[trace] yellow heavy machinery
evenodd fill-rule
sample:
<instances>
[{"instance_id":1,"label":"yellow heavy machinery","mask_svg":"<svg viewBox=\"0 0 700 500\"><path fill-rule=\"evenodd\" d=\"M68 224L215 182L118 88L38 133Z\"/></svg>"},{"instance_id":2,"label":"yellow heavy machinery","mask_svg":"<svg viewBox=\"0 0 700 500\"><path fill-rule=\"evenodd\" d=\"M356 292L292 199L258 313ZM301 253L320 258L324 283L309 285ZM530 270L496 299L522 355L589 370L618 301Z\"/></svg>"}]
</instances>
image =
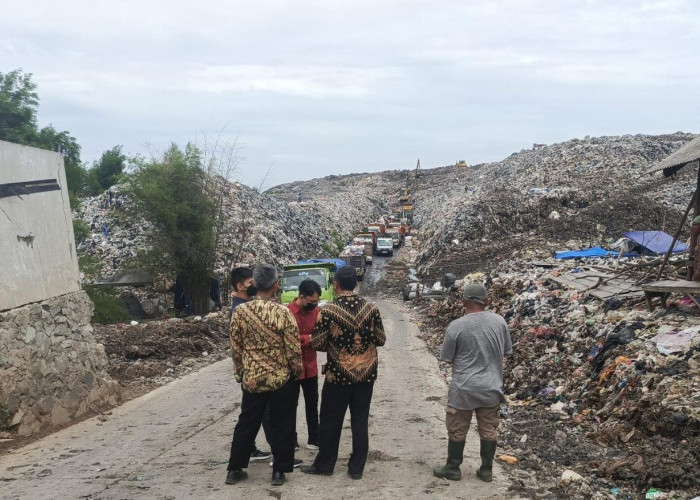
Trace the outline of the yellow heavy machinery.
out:
<instances>
[{"instance_id":1,"label":"yellow heavy machinery","mask_svg":"<svg viewBox=\"0 0 700 500\"><path fill-rule=\"evenodd\" d=\"M465 168L468 166L466 162L467 161L461 160L456 162L455 166L459 168Z\"/></svg>"},{"instance_id":2,"label":"yellow heavy machinery","mask_svg":"<svg viewBox=\"0 0 700 500\"><path fill-rule=\"evenodd\" d=\"M399 197L399 202L402 204L408 203L410 200L410 193L409 188L405 187L401 189L401 194Z\"/></svg>"}]
</instances>

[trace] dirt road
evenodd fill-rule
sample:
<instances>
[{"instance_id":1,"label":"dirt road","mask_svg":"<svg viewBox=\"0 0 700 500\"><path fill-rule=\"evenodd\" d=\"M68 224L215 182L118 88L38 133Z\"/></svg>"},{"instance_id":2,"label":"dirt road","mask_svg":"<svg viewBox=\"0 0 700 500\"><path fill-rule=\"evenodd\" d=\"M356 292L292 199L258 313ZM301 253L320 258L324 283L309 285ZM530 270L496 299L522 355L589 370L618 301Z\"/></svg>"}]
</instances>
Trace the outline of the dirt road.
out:
<instances>
[{"instance_id":1,"label":"dirt road","mask_svg":"<svg viewBox=\"0 0 700 500\"><path fill-rule=\"evenodd\" d=\"M433 466L444 461L447 446L443 406L447 386L438 376L437 361L426 349L402 304L397 301L378 301L387 328L387 345L380 350L379 378L376 382L370 419L370 456L362 481L351 480L345 473L350 447L349 416L344 429L335 474L330 477L307 476L298 471L287 475L287 483L281 487L270 487L271 467L266 463L250 464L248 481L232 486L224 485L231 435L237 416L241 396L240 387L233 382L231 360L221 361L120 406L108 415L88 420L0 457L0 498L171 498L302 498L306 499L343 498L510 498L504 472L496 465L494 483L485 484L472 475L478 464L478 437L470 433L461 482L450 482L434 478L430 472ZM298 429L300 443L307 442L302 402L299 408ZM303 448L296 455L307 463L312 461L314 452ZM268 449L260 433L258 446Z\"/></svg>"}]
</instances>

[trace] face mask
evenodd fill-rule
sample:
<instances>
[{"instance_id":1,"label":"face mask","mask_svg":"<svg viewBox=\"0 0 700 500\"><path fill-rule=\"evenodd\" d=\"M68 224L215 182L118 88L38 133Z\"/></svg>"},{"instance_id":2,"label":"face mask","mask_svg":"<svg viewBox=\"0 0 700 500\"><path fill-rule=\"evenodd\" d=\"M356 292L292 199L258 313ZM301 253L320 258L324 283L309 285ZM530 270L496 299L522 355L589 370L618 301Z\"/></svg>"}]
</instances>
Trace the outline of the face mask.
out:
<instances>
[{"instance_id":1,"label":"face mask","mask_svg":"<svg viewBox=\"0 0 700 500\"><path fill-rule=\"evenodd\" d=\"M307 311L311 311L316 308L318 304L316 303L307 303L304 307L305 310Z\"/></svg>"},{"instance_id":2,"label":"face mask","mask_svg":"<svg viewBox=\"0 0 700 500\"><path fill-rule=\"evenodd\" d=\"M246 294L250 297L257 295L257 288L253 285L250 286L246 288Z\"/></svg>"}]
</instances>

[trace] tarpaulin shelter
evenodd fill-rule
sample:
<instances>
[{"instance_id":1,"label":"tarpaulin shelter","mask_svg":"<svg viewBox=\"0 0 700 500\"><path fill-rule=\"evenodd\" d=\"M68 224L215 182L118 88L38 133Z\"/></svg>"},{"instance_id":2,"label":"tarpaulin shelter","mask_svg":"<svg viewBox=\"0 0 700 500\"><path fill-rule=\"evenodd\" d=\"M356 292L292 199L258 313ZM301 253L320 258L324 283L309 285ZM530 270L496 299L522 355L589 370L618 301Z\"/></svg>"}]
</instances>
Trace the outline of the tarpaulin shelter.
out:
<instances>
[{"instance_id":1,"label":"tarpaulin shelter","mask_svg":"<svg viewBox=\"0 0 700 500\"><path fill-rule=\"evenodd\" d=\"M672 253L686 252L690 248L687 244L675 241L672 236L662 231L633 231L622 234L647 251L657 254L665 254L673 244Z\"/></svg>"},{"instance_id":2,"label":"tarpaulin shelter","mask_svg":"<svg viewBox=\"0 0 700 500\"><path fill-rule=\"evenodd\" d=\"M647 171L650 173L662 171L665 177L669 177L673 175L679 170L689 164L695 163L698 170L698 174L696 189L690 201L677 232L672 240L676 241L680 235L682 229L689 212L693 208L693 217L700 215L700 137L697 137L680 148L675 152L653 166ZM671 252L671 248L669 248L656 278L659 279L666 263ZM697 240L695 236L691 235L690 249L695 247Z\"/></svg>"},{"instance_id":3,"label":"tarpaulin shelter","mask_svg":"<svg viewBox=\"0 0 700 500\"><path fill-rule=\"evenodd\" d=\"M648 173L659 171L663 171L664 176L668 177L674 174L679 170L689 164L700 160L700 137L697 137L680 148L675 152L653 166L648 171Z\"/></svg>"}]
</instances>

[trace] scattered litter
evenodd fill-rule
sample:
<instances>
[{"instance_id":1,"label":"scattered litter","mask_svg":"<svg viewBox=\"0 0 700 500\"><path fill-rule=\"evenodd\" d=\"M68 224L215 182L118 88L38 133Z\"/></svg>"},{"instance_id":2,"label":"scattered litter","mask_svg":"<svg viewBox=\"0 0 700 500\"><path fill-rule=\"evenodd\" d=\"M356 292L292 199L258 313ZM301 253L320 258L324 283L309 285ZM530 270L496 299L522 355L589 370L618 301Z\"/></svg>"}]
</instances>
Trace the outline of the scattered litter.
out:
<instances>
[{"instance_id":1,"label":"scattered litter","mask_svg":"<svg viewBox=\"0 0 700 500\"><path fill-rule=\"evenodd\" d=\"M660 353L664 354L683 353L689 349L694 339L698 337L698 332L700 332L700 326L697 326L680 331L667 331L661 332L651 339Z\"/></svg>"},{"instance_id":2,"label":"scattered litter","mask_svg":"<svg viewBox=\"0 0 700 500\"><path fill-rule=\"evenodd\" d=\"M582 476L574 471L570 470L565 470L562 474L560 481L560 484L567 485L573 482L581 482L585 479Z\"/></svg>"},{"instance_id":3,"label":"scattered litter","mask_svg":"<svg viewBox=\"0 0 700 500\"><path fill-rule=\"evenodd\" d=\"M498 461L499 460L507 464L512 465L518 462L518 458L514 456L506 454L503 454L498 457Z\"/></svg>"}]
</instances>

